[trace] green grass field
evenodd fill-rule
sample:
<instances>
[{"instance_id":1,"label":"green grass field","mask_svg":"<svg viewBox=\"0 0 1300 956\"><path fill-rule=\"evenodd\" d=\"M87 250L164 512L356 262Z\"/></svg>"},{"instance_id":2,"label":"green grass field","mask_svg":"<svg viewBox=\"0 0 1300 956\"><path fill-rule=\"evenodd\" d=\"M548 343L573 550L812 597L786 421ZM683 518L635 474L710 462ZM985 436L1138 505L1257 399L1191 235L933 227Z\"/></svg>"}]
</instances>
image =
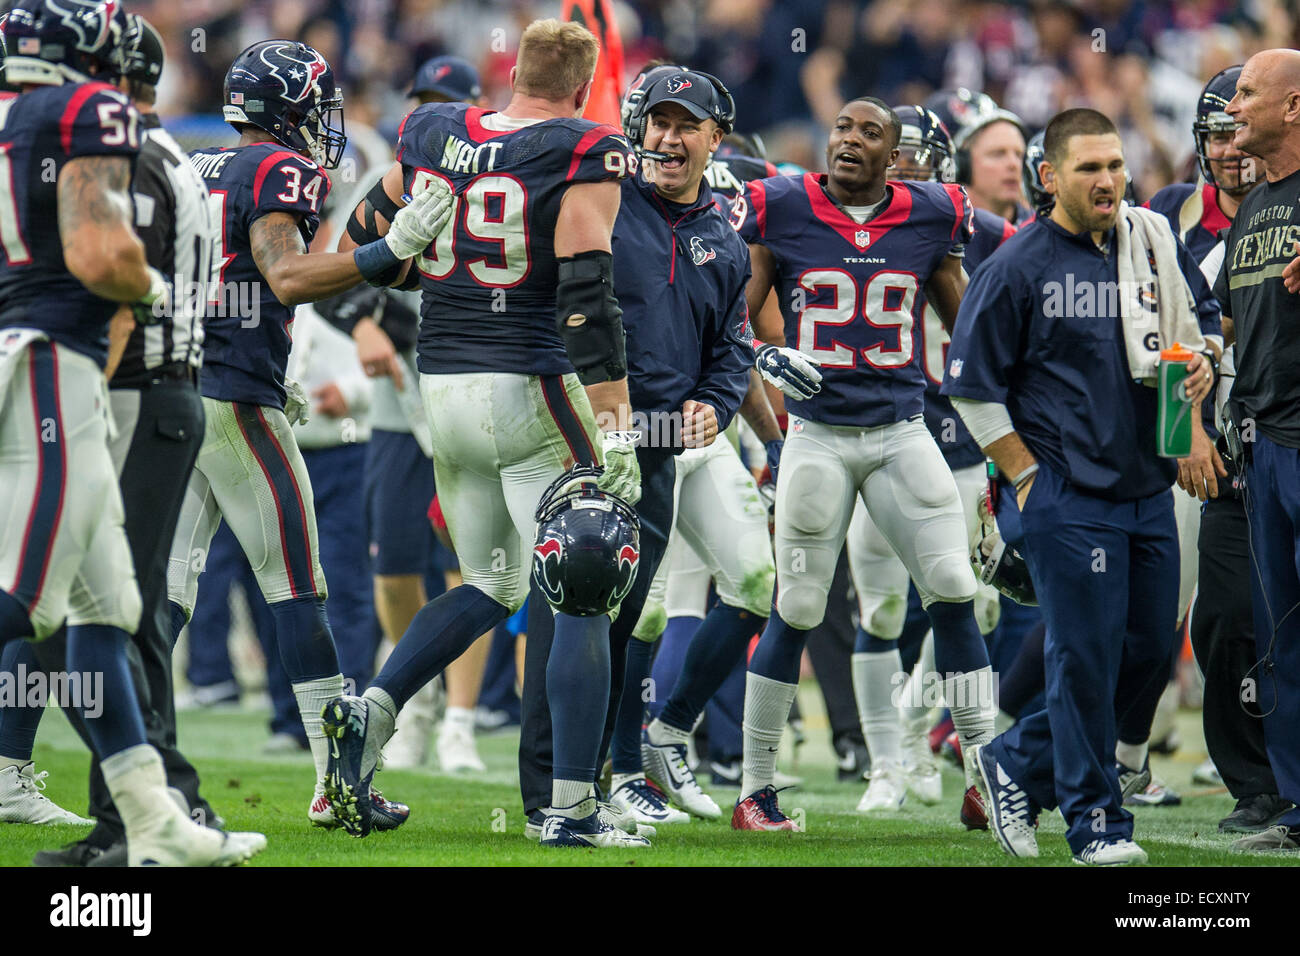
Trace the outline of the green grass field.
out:
<instances>
[{"instance_id":1,"label":"green grass field","mask_svg":"<svg viewBox=\"0 0 1300 956\"><path fill-rule=\"evenodd\" d=\"M387 795L412 806L411 819L401 830L356 841L342 832L313 830L305 816L311 790L310 757L268 758L259 753L268 735L264 711L184 712L180 721L181 745L202 773L205 794L232 828L265 832L270 846L251 866L557 865L629 866L990 865L1033 866L1071 864L1059 814L1045 815L1038 836L1042 855L1037 862L1007 858L987 832L967 832L956 819L962 784L956 769L945 770L945 801L936 808L910 804L895 816L866 818L853 812L863 787L836 782L820 696L807 681L800 694L810 738L789 770L804 776L804 786L782 793L782 805L790 815L801 812L808 832L799 835L731 832L728 819L661 828L652 848L638 851L545 851L525 839L515 774L516 734L480 737L480 750L490 772L479 780L449 777L430 770L380 772L376 782ZM1204 755L1197 713L1183 713L1179 719L1186 745L1173 759L1156 759L1155 773L1185 796L1182 807L1137 809L1137 838L1158 865L1289 865L1297 860L1289 856L1233 854L1227 848L1231 838L1217 833L1216 821L1232 808L1228 794L1191 787L1190 773ZM36 749L37 770L49 770L47 795L65 807L84 813L87 754L59 712L44 717ZM0 825L0 866L26 866L37 850L54 847L83 835L84 828ZM724 808L735 802L736 791L713 789L713 795Z\"/></svg>"}]
</instances>

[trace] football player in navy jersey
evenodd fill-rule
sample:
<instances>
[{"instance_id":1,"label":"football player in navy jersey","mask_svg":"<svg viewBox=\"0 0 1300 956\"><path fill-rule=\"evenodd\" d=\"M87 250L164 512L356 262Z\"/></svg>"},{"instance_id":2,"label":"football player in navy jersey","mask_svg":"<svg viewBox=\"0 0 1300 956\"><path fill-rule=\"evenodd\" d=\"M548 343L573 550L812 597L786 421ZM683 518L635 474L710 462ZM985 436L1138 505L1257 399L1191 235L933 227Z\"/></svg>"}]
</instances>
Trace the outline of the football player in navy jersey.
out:
<instances>
[{"instance_id":1,"label":"football player in navy jersey","mask_svg":"<svg viewBox=\"0 0 1300 956\"><path fill-rule=\"evenodd\" d=\"M895 811L901 807L908 791L928 805L939 802L943 780L929 747L925 681L935 670L932 636L925 637L912 677L913 685L899 692L901 661L898 643L907 616L909 583L907 570L860 501L848 533L850 565L860 612L860 623L852 661L852 676L864 737L872 757L870 784L859 805L859 812ZM987 484L983 455L946 397L939 394L949 336L935 308L918 291L912 313L920 316L916 349L925 377L924 420L958 486L969 537L979 528L978 504ZM951 182L954 176L952 143L937 115L921 106L896 106L902 127L899 157L893 169L899 180ZM964 268L970 274L1016 229L1008 221L985 209L974 209L974 232L965 249ZM975 599L975 615L981 634L988 635L997 625L1001 609L995 589L981 583ZM976 799L978 791L969 789L960 817L969 828L981 828L988 823ZM894 706L901 697L904 709Z\"/></svg>"},{"instance_id":2,"label":"football player in navy jersey","mask_svg":"<svg viewBox=\"0 0 1300 956\"><path fill-rule=\"evenodd\" d=\"M137 629L142 607L123 524L123 504L107 442L105 369L110 319L122 303L137 304L142 322L170 296L166 279L146 265L144 247L131 229L129 187L141 140L141 119L127 98L111 86L125 70L126 15L114 0L21 0L5 21L5 78L23 92L0 94L0 478L11 504L0 523L0 645L19 638L44 640L67 620L67 670L103 676L105 702L97 715L88 706L81 715L101 763L103 777L123 821L130 864L203 866L238 864L266 847L261 834L227 834L197 826L170 798L159 753L148 744L126 656L128 633Z\"/></svg>"},{"instance_id":3,"label":"football player in navy jersey","mask_svg":"<svg viewBox=\"0 0 1300 956\"><path fill-rule=\"evenodd\" d=\"M620 181L634 171L635 158L620 130L580 119L592 86L599 43L581 25L540 19L522 34L509 105L499 113L461 103L431 103L417 108L401 123L396 163L356 209L343 249L384 232L397 197L444 183L455 192L452 218L416 263L423 296L418 351L421 391L432 435L439 500L460 562L464 583L424 606L362 698L342 697L326 706L326 723L337 742L329 779L351 833L364 837L371 827L367 788L399 708L480 636L517 611L528 595L535 512L543 492L570 466L604 464L600 487L632 504L640 497L640 476L633 441L621 312L613 295L611 237L620 202ZM546 678L553 728L554 768L550 808L538 831L543 846L645 846L646 839L617 829L594 797L596 761L610 695L610 616L557 613Z\"/></svg>"},{"instance_id":4,"label":"football player in navy jersey","mask_svg":"<svg viewBox=\"0 0 1300 956\"><path fill-rule=\"evenodd\" d=\"M826 154L829 174L760 180L747 185L748 214L739 231L749 244L754 273L749 288L750 312L756 312L775 285L785 317L785 328L756 330L763 340L785 338L795 350L820 362L823 379L818 393L788 403L791 419L777 487L776 516L777 605L750 663L745 702L744 782L731 825L743 829L795 829L780 810L772 784L776 750L797 687L799 660L808 630L821 622L835 565L859 495L918 586L935 631L936 663L964 747L991 738L994 709L988 655L972 612L976 581L967 556L966 523L956 485L923 421L924 375L915 359L914 302L922 290L947 323L955 318L965 284L961 251L972 235L972 210L963 188L954 184L886 181L886 170L897 161L901 122L886 103L866 97L845 104L831 129Z\"/></svg>"},{"instance_id":5,"label":"football player in navy jersey","mask_svg":"<svg viewBox=\"0 0 1300 956\"><path fill-rule=\"evenodd\" d=\"M213 264L214 291L205 314L205 364L201 382L207 429L172 544L168 588L175 638L193 611L204 556L223 517L237 536L276 620L280 652L297 700L316 768L316 787L307 813L314 826L337 827L336 815L324 793L327 751L319 714L325 703L343 692L343 680L325 609L326 583L318 556L318 539L310 481L290 425L305 418L306 396L285 380L294 305L335 295L365 280L382 285L401 280L409 258L426 247L451 213L447 190L431 190L397 211L387 237L347 253L306 253L331 184L324 169L338 165L346 140L342 133L341 102L329 64L312 47L286 39L255 43L236 57L225 80L223 117L241 134L236 147L197 149L190 158L207 184L222 229ZM381 799L375 801L385 829L401 825L409 810Z\"/></svg>"}]
</instances>

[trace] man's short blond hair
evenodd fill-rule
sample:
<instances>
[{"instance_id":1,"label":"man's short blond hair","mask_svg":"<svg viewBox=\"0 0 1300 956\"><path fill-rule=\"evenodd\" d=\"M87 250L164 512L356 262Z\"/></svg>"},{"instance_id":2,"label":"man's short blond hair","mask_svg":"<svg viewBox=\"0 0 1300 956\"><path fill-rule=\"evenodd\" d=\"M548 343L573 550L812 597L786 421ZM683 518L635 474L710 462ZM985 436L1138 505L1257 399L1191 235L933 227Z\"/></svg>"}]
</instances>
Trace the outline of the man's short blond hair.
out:
<instances>
[{"instance_id":1,"label":"man's short blond hair","mask_svg":"<svg viewBox=\"0 0 1300 956\"><path fill-rule=\"evenodd\" d=\"M532 22L521 36L516 65L515 90L525 95L550 100L562 100L572 95L585 83L593 78L599 52L599 42L591 32L578 23L546 19Z\"/></svg>"}]
</instances>

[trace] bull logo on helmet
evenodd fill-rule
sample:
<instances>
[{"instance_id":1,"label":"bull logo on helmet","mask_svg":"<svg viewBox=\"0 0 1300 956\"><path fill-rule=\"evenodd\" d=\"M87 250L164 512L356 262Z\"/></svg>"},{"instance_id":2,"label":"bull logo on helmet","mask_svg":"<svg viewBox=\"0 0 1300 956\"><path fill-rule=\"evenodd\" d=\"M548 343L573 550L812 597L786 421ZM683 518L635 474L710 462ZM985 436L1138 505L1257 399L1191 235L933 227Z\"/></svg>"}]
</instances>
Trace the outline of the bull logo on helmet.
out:
<instances>
[{"instance_id":1,"label":"bull logo on helmet","mask_svg":"<svg viewBox=\"0 0 1300 956\"><path fill-rule=\"evenodd\" d=\"M318 81L328 68L328 63L314 50L309 57L301 54L302 45L287 42L268 46L259 53L260 58L271 70L269 75L278 79L283 88L283 99L288 102L299 103L310 98L318 89Z\"/></svg>"},{"instance_id":2,"label":"bull logo on helmet","mask_svg":"<svg viewBox=\"0 0 1300 956\"><path fill-rule=\"evenodd\" d=\"M553 606L561 604L564 599L564 590L561 569L563 546L559 538L549 537L535 545L533 552L533 579Z\"/></svg>"},{"instance_id":3,"label":"bull logo on helmet","mask_svg":"<svg viewBox=\"0 0 1300 956\"><path fill-rule=\"evenodd\" d=\"M89 52L98 51L108 44L109 38L118 9L118 0L48 0L47 9L60 14L60 23L77 35L77 49Z\"/></svg>"},{"instance_id":4,"label":"bull logo on helmet","mask_svg":"<svg viewBox=\"0 0 1300 956\"><path fill-rule=\"evenodd\" d=\"M625 544L620 549L618 556L618 568L619 574L618 583L610 599L610 610L616 607L627 596L631 589L636 576L636 571L639 564L639 552L631 544Z\"/></svg>"},{"instance_id":5,"label":"bull logo on helmet","mask_svg":"<svg viewBox=\"0 0 1300 956\"><path fill-rule=\"evenodd\" d=\"M672 78L667 82L666 87L668 93L675 95L686 89L690 88L692 84L690 80L684 76L679 75Z\"/></svg>"}]
</instances>

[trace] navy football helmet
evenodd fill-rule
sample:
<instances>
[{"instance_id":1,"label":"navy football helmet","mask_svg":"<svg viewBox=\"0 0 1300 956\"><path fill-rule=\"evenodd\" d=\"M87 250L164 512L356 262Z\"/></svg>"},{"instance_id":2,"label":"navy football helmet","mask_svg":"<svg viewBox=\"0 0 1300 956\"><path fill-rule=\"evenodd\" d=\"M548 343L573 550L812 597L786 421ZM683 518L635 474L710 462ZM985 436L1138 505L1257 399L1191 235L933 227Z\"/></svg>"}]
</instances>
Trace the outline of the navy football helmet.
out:
<instances>
[{"instance_id":1,"label":"navy football helmet","mask_svg":"<svg viewBox=\"0 0 1300 956\"><path fill-rule=\"evenodd\" d=\"M639 520L634 510L620 498L602 490L596 484L602 469L578 464L555 480L541 496L535 515L539 528L533 552L532 580L556 611L576 616L594 616L614 611L632 588L640 558Z\"/></svg>"},{"instance_id":2,"label":"navy football helmet","mask_svg":"<svg viewBox=\"0 0 1300 956\"><path fill-rule=\"evenodd\" d=\"M0 92L17 92L19 88L7 82L4 72L5 48L4 28L9 15L8 12L0 14Z\"/></svg>"},{"instance_id":3,"label":"navy football helmet","mask_svg":"<svg viewBox=\"0 0 1300 956\"><path fill-rule=\"evenodd\" d=\"M992 97L985 93L964 88L960 88L938 91L925 100L924 106L938 117L951 138L955 141L966 127L980 116L997 111L998 107Z\"/></svg>"},{"instance_id":4,"label":"navy football helmet","mask_svg":"<svg viewBox=\"0 0 1300 956\"><path fill-rule=\"evenodd\" d=\"M337 168L347 141L344 131L341 93L336 86L332 68L318 52L306 44L287 40L269 40L256 43L244 50L233 62L225 78L223 116L232 126L252 125L269 133L282 145L307 155L324 168Z\"/></svg>"},{"instance_id":5,"label":"navy football helmet","mask_svg":"<svg viewBox=\"0 0 1300 956\"><path fill-rule=\"evenodd\" d=\"M92 79L114 83L124 70L123 40L128 30L127 18L119 0L20 0L10 12L4 26L5 44L5 79L10 84L58 85L87 82Z\"/></svg>"},{"instance_id":6,"label":"navy football helmet","mask_svg":"<svg viewBox=\"0 0 1300 956\"><path fill-rule=\"evenodd\" d=\"M1193 126L1194 141L1200 171L1206 182L1213 184L1233 195L1243 195L1255 185L1254 178L1243 174L1249 169L1253 172L1255 162L1249 157L1213 160L1208 155L1209 136L1214 133L1233 133L1238 123L1224 110L1235 94L1242 67L1238 65L1225 69L1210 79L1202 91L1197 103L1197 111ZM1237 166L1237 185L1230 188L1221 185L1215 172L1215 165L1224 168Z\"/></svg>"},{"instance_id":7,"label":"navy football helmet","mask_svg":"<svg viewBox=\"0 0 1300 956\"><path fill-rule=\"evenodd\" d=\"M928 180L948 183L955 181L955 168L952 144L948 131L936 113L922 106L902 105L893 108L901 123L901 132L898 146L900 154L896 167L899 178L909 180Z\"/></svg>"},{"instance_id":8,"label":"navy football helmet","mask_svg":"<svg viewBox=\"0 0 1300 956\"><path fill-rule=\"evenodd\" d=\"M1039 131L1027 142L1022 171L1022 180L1025 194L1034 210L1038 210L1053 204L1056 198L1045 190L1041 177L1040 166L1045 159L1044 140L1044 131Z\"/></svg>"},{"instance_id":9,"label":"navy football helmet","mask_svg":"<svg viewBox=\"0 0 1300 956\"><path fill-rule=\"evenodd\" d=\"M133 82L157 87L163 70L165 55L162 39L157 30L139 14L127 14L128 30L123 42L123 76Z\"/></svg>"},{"instance_id":10,"label":"navy football helmet","mask_svg":"<svg viewBox=\"0 0 1300 956\"><path fill-rule=\"evenodd\" d=\"M971 562L980 581L993 587L1000 593L1023 606L1039 606L1036 594L1026 561L1019 551L1004 540L1000 532L990 504L990 491L986 490L981 496L977 510L980 520L979 537L971 551ZM1009 483L1002 479L996 487L1014 493Z\"/></svg>"}]
</instances>

